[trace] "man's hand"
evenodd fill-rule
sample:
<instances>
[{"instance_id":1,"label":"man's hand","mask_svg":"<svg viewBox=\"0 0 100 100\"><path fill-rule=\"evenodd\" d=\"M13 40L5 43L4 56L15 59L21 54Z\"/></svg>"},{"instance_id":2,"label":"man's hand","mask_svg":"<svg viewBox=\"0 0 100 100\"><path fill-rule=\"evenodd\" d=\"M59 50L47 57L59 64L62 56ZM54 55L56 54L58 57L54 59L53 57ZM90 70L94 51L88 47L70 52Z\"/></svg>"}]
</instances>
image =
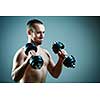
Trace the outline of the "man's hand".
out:
<instances>
[{"instance_id":1,"label":"man's hand","mask_svg":"<svg viewBox=\"0 0 100 100\"><path fill-rule=\"evenodd\" d=\"M58 53L59 58L64 59L66 55L67 58L68 54L64 49L61 49Z\"/></svg>"}]
</instances>

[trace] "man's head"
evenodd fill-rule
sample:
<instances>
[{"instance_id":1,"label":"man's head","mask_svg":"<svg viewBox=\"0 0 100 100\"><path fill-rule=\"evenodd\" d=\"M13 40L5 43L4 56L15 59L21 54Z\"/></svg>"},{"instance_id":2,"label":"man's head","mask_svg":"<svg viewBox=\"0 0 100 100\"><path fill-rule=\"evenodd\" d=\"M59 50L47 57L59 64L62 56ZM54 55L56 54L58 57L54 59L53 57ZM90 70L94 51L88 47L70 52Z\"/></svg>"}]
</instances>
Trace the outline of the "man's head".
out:
<instances>
[{"instance_id":1,"label":"man's head","mask_svg":"<svg viewBox=\"0 0 100 100\"><path fill-rule=\"evenodd\" d=\"M42 21L35 19L28 21L27 24L27 28L28 38L32 43L32 41L36 43L38 45L40 45L42 43L44 36L45 28Z\"/></svg>"}]
</instances>

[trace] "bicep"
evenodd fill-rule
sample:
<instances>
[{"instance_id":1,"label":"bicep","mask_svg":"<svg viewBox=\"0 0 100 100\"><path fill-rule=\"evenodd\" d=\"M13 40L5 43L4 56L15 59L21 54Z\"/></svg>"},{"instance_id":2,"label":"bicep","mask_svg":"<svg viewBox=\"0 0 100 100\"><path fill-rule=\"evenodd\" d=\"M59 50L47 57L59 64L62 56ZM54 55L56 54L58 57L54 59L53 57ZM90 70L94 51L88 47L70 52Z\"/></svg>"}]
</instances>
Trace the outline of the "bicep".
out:
<instances>
[{"instance_id":1,"label":"bicep","mask_svg":"<svg viewBox=\"0 0 100 100\"><path fill-rule=\"evenodd\" d=\"M14 57L13 60L13 64L12 71L13 71L20 66L22 61L21 56L22 55L18 52L17 52Z\"/></svg>"},{"instance_id":2,"label":"bicep","mask_svg":"<svg viewBox=\"0 0 100 100\"><path fill-rule=\"evenodd\" d=\"M15 57L14 57L13 61L13 65L12 70L13 72L19 65L19 64Z\"/></svg>"}]
</instances>

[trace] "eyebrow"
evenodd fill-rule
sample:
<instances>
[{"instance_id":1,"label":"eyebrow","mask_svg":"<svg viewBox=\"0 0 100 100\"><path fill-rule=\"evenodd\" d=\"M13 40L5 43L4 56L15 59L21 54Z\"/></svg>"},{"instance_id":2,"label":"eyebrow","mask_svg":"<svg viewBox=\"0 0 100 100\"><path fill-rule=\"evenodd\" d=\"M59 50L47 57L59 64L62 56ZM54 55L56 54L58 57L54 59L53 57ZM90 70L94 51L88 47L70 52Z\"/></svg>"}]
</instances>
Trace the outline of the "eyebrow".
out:
<instances>
[{"instance_id":1,"label":"eyebrow","mask_svg":"<svg viewBox=\"0 0 100 100\"><path fill-rule=\"evenodd\" d=\"M45 33L45 31L41 32L43 31L37 31L37 33L42 33L40 32Z\"/></svg>"}]
</instances>

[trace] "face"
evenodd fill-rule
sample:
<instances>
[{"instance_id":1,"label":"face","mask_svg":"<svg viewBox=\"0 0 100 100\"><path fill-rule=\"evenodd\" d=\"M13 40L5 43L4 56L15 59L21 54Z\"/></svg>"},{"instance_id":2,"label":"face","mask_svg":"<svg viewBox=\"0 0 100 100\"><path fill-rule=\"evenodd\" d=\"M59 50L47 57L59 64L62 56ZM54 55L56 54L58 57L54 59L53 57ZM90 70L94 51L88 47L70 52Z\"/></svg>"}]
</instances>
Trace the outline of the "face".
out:
<instances>
[{"instance_id":1,"label":"face","mask_svg":"<svg viewBox=\"0 0 100 100\"><path fill-rule=\"evenodd\" d=\"M33 31L31 33L31 40L32 40L38 45L40 45L42 42L44 38L44 35L45 29L44 25L40 24L34 24L33 27Z\"/></svg>"}]
</instances>

